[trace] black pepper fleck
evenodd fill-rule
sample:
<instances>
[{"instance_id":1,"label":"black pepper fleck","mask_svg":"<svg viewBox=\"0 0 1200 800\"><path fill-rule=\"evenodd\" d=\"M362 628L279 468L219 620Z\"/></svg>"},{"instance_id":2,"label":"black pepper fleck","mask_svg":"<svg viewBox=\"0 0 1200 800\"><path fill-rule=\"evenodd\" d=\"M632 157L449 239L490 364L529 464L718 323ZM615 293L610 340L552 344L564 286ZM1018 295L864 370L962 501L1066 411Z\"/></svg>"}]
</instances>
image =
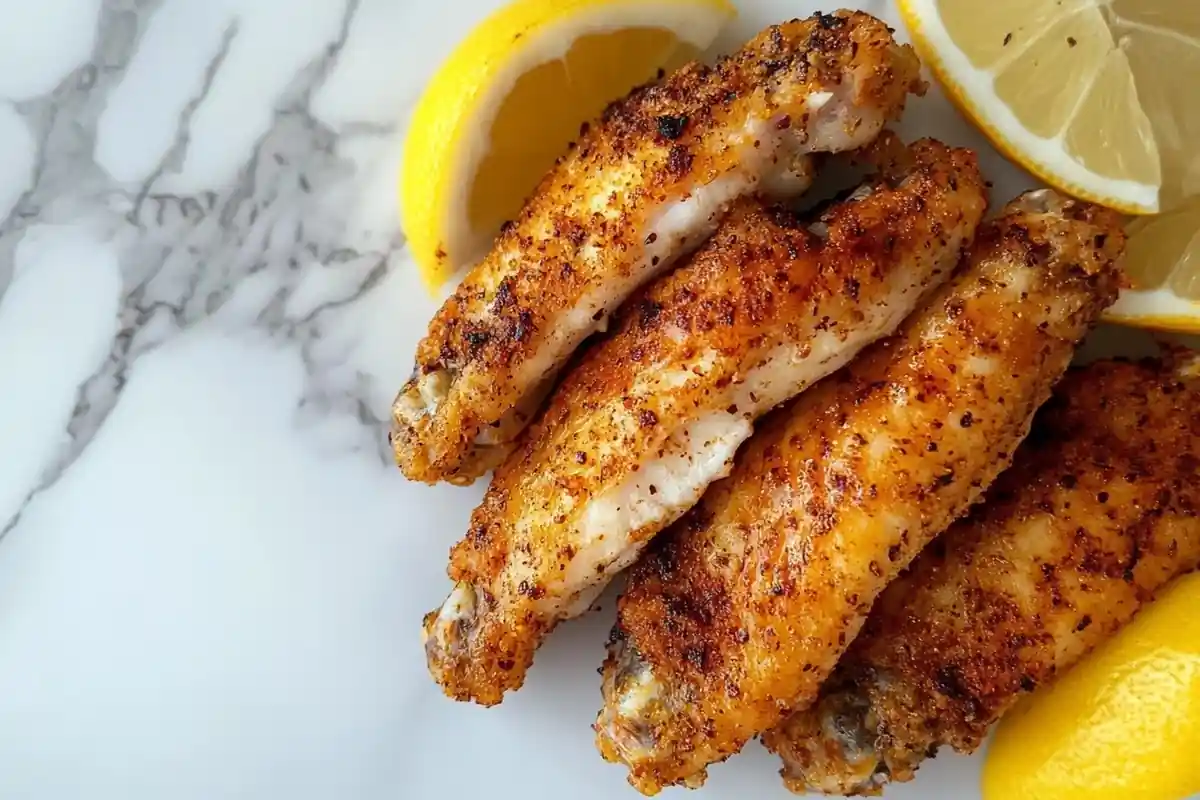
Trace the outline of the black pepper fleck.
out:
<instances>
[{"instance_id":1,"label":"black pepper fleck","mask_svg":"<svg viewBox=\"0 0 1200 800\"><path fill-rule=\"evenodd\" d=\"M674 116L670 115L664 115L657 118L657 126L659 134L665 138L671 140L678 139L684 132L690 119L685 115Z\"/></svg>"}]
</instances>

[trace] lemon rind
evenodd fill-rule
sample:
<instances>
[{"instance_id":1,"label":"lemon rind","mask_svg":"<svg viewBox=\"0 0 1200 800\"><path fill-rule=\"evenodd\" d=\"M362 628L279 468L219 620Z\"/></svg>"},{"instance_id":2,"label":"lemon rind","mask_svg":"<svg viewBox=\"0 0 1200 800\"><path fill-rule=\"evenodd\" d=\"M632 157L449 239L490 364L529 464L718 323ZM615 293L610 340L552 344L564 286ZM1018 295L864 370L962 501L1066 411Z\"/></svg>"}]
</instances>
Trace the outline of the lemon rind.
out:
<instances>
[{"instance_id":1,"label":"lemon rind","mask_svg":"<svg viewBox=\"0 0 1200 800\"><path fill-rule=\"evenodd\" d=\"M1105 314L1106 321L1143 328L1180 333L1200 333L1200 303L1182 298L1167 289L1160 288L1152 290L1123 290L1117 301Z\"/></svg>"},{"instance_id":2,"label":"lemon rind","mask_svg":"<svg viewBox=\"0 0 1200 800\"><path fill-rule=\"evenodd\" d=\"M1007 156L1046 182L1082 199L1106 205L1126 213L1141 215L1156 213L1159 209L1159 187L1130 180L1108 178L1093 172L1069 157L1059 138L1048 139L1029 132L994 91L991 74L976 67L958 47L939 18L935 0L899 0L899 8L922 59L946 89L950 99L975 121L992 143ZM986 98L984 104L973 98Z\"/></svg>"}]
</instances>

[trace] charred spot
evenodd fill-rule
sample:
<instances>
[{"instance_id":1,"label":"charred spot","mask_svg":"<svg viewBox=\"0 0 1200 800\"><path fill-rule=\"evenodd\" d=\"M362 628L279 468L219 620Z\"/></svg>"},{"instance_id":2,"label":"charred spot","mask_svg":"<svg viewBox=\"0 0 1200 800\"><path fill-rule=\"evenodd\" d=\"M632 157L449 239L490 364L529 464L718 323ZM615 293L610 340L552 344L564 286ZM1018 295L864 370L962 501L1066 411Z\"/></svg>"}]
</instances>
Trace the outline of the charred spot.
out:
<instances>
[{"instance_id":1,"label":"charred spot","mask_svg":"<svg viewBox=\"0 0 1200 800\"><path fill-rule=\"evenodd\" d=\"M950 664L938 668L935 678L936 689L945 696L954 700L973 700L972 695L968 689L956 665Z\"/></svg>"},{"instance_id":2,"label":"charred spot","mask_svg":"<svg viewBox=\"0 0 1200 800\"><path fill-rule=\"evenodd\" d=\"M819 13L814 16L816 24L821 28L825 30L837 30L845 26L846 20L842 17L831 14Z\"/></svg>"},{"instance_id":3,"label":"charred spot","mask_svg":"<svg viewBox=\"0 0 1200 800\"><path fill-rule=\"evenodd\" d=\"M1092 624L1092 619L1089 615L1085 615L1081 617L1074 630L1077 632L1081 632L1087 629Z\"/></svg>"},{"instance_id":4,"label":"charred spot","mask_svg":"<svg viewBox=\"0 0 1200 800\"><path fill-rule=\"evenodd\" d=\"M687 147L682 145L676 144L671 147L668 156L666 165L669 172L677 177L681 177L689 172L693 162L693 156Z\"/></svg>"},{"instance_id":5,"label":"charred spot","mask_svg":"<svg viewBox=\"0 0 1200 800\"><path fill-rule=\"evenodd\" d=\"M704 647L696 646L687 648L684 652L684 659L690 664L698 669L703 670L705 667L707 659Z\"/></svg>"},{"instance_id":6,"label":"charred spot","mask_svg":"<svg viewBox=\"0 0 1200 800\"><path fill-rule=\"evenodd\" d=\"M851 278L845 282L845 290L849 298L854 301L858 301L861 286L859 281Z\"/></svg>"},{"instance_id":7,"label":"charred spot","mask_svg":"<svg viewBox=\"0 0 1200 800\"><path fill-rule=\"evenodd\" d=\"M658 424L658 417L654 412L648 409L642 409L638 415L638 422L641 427L652 427Z\"/></svg>"},{"instance_id":8,"label":"charred spot","mask_svg":"<svg viewBox=\"0 0 1200 800\"><path fill-rule=\"evenodd\" d=\"M588 236L587 230L580 224L572 219L559 224L557 232L575 247L578 248L587 240Z\"/></svg>"},{"instance_id":9,"label":"charred spot","mask_svg":"<svg viewBox=\"0 0 1200 800\"><path fill-rule=\"evenodd\" d=\"M576 463L581 465L586 464L588 459L587 454L583 451L577 451L575 454L575 459Z\"/></svg>"},{"instance_id":10,"label":"charred spot","mask_svg":"<svg viewBox=\"0 0 1200 800\"><path fill-rule=\"evenodd\" d=\"M532 584L526 580L522 580L518 586L518 593L534 600L538 600L544 596L545 592L544 588L536 584Z\"/></svg>"},{"instance_id":11,"label":"charred spot","mask_svg":"<svg viewBox=\"0 0 1200 800\"><path fill-rule=\"evenodd\" d=\"M659 318L663 310L663 306L655 301L648 299L644 299L638 305L637 312L639 325L644 329L650 329Z\"/></svg>"},{"instance_id":12,"label":"charred spot","mask_svg":"<svg viewBox=\"0 0 1200 800\"><path fill-rule=\"evenodd\" d=\"M473 355L480 349L487 344L491 337L490 333L484 330L478 329L474 329L466 332L465 337L472 355Z\"/></svg>"},{"instance_id":13,"label":"charred spot","mask_svg":"<svg viewBox=\"0 0 1200 800\"><path fill-rule=\"evenodd\" d=\"M611 648L627 639L624 631L618 623L611 628L605 643L607 647Z\"/></svg>"},{"instance_id":14,"label":"charred spot","mask_svg":"<svg viewBox=\"0 0 1200 800\"><path fill-rule=\"evenodd\" d=\"M1142 553L1139 542L1135 540L1132 544L1131 551L1128 560L1125 565L1122 577L1126 583L1133 583L1134 579L1134 571L1141 559Z\"/></svg>"},{"instance_id":15,"label":"charred spot","mask_svg":"<svg viewBox=\"0 0 1200 800\"><path fill-rule=\"evenodd\" d=\"M662 115L657 118L656 122L659 135L668 140L675 140L682 136L688 126L689 118L687 115Z\"/></svg>"},{"instance_id":16,"label":"charred spot","mask_svg":"<svg viewBox=\"0 0 1200 800\"><path fill-rule=\"evenodd\" d=\"M787 59L769 58L759 62L759 65L766 75L772 75L786 67L788 63Z\"/></svg>"},{"instance_id":17,"label":"charred spot","mask_svg":"<svg viewBox=\"0 0 1200 800\"><path fill-rule=\"evenodd\" d=\"M1031 677L1027 675L1023 675L1020 680L1020 687L1022 691L1031 692L1036 688L1036 681Z\"/></svg>"},{"instance_id":18,"label":"charred spot","mask_svg":"<svg viewBox=\"0 0 1200 800\"><path fill-rule=\"evenodd\" d=\"M789 115L784 115L777 120L774 127L778 130L788 130L791 126L791 119Z\"/></svg>"},{"instance_id":19,"label":"charred spot","mask_svg":"<svg viewBox=\"0 0 1200 800\"><path fill-rule=\"evenodd\" d=\"M497 312L512 306L515 302L515 298L512 291L511 279L505 278L499 285L492 303L492 311Z\"/></svg>"},{"instance_id":20,"label":"charred spot","mask_svg":"<svg viewBox=\"0 0 1200 800\"><path fill-rule=\"evenodd\" d=\"M972 413L969 411L964 413L960 419L960 426L963 428L969 428L973 425L975 420Z\"/></svg>"},{"instance_id":21,"label":"charred spot","mask_svg":"<svg viewBox=\"0 0 1200 800\"><path fill-rule=\"evenodd\" d=\"M772 47L776 52L783 51L786 46L786 42L783 36L781 28L777 25L774 25L769 28L770 43Z\"/></svg>"},{"instance_id":22,"label":"charred spot","mask_svg":"<svg viewBox=\"0 0 1200 800\"><path fill-rule=\"evenodd\" d=\"M532 313L527 310L522 310L518 315L518 319L511 332L511 338L515 341L522 341L532 333L534 327Z\"/></svg>"}]
</instances>

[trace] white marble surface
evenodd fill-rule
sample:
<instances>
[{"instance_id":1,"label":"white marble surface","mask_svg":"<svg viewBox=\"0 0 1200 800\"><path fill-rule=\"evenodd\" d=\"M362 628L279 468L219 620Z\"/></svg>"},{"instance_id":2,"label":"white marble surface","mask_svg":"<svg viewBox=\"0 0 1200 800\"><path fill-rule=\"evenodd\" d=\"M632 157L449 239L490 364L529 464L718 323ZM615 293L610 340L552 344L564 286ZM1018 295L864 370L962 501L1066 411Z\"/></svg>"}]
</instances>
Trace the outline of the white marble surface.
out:
<instances>
[{"instance_id":1,"label":"white marble surface","mask_svg":"<svg viewBox=\"0 0 1200 800\"><path fill-rule=\"evenodd\" d=\"M596 674L612 604L554 635L523 691L492 712L445 701L426 676L418 636L419 616L442 599L444 558L481 490L433 489L406 484L388 460L383 421L432 306L419 286L397 229L394 185L406 114L436 62L496 0L0 0L0 531L0 798L418 798L463 795L535 798L632 796L619 769L597 759L588 729L599 700ZM767 754L755 749L714 771L703 797L784 796ZM977 761L946 756L893 797L974 797ZM982 144L935 95L913 108L907 130ZM772 20L810 13L813 2L746 2L729 42ZM1003 196L1028 182L989 151L985 159ZM881 0L862 5L891 16Z\"/></svg>"}]
</instances>

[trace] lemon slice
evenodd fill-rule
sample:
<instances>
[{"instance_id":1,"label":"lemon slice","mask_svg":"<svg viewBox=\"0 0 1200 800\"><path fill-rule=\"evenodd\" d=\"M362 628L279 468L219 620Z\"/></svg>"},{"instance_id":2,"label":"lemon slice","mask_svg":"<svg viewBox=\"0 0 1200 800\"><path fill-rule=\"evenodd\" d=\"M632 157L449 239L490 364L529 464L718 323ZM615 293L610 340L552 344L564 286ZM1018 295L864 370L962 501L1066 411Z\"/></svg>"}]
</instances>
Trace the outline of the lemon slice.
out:
<instances>
[{"instance_id":1,"label":"lemon slice","mask_svg":"<svg viewBox=\"0 0 1200 800\"><path fill-rule=\"evenodd\" d=\"M1200 601L1200 573L1179 579L1118 634L1055 682L1023 699L1001 722L988 751L983 773L984 800L1117 800L1186 798L1200 791L1200 771L1196 767L1196 754L1200 748L1200 616L1194 612Z\"/></svg>"},{"instance_id":2,"label":"lemon slice","mask_svg":"<svg viewBox=\"0 0 1200 800\"><path fill-rule=\"evenodd\" d=\"M1136 218L1127 228L1130 235L1125 261L1125 270L1135 288L1122 291L1117 303L1108 311L1110 321L1142 327L1181 332L1200 333L1200 200L1193 200L1175 211L1156 216Z\"/></svg>"},{"instance_id":3,"label":"lemon slice","mask_svg":"<svg viewBox=\"0 0 1200 800\"><path fill-rule=\"evenodd\" d=\"M403 226L425 282L432 291L461 268L482 257L504 221L513 218L546 171L579 133L581 124L598 116L608 103L655 76L658 70L677 67L708 47L735 11L728 0L517 0L484 21L465 38L431 80L414 111L403 155L401 194Z\"/></svg>"},{"instance_id":4,"label":"lemon slice","mask_svg":"<svg viewBox=\"0 0 1200 800\"><path fill-rule=\"evenodd\" d=\"M1200 83L1200 4L1187 0L899 0L900 9L921 55L959 107L980 126L1003 152L1054 187L1135 215L1172 207L1200 191Z\"/></svg>"}]
</instances>

